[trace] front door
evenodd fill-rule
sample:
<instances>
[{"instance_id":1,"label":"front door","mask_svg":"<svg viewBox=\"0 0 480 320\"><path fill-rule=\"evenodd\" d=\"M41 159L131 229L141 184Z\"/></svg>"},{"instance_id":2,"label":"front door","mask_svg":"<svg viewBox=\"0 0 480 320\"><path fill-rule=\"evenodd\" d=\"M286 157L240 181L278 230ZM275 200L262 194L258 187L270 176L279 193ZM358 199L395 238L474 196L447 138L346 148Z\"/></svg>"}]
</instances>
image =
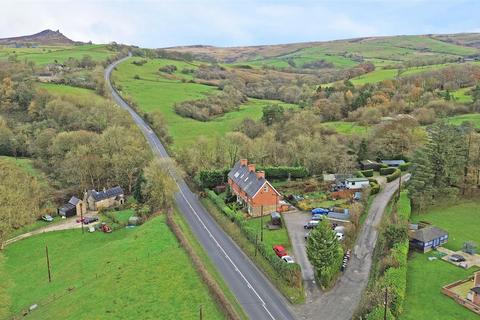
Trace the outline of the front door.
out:
<instances>
[{"instance_id":1,"label":"front door","mask_svg":"<svg viewBox=\"0 0 480 320\"><path fill-rule=\"evenodd\" d=\"M440 243L440 239L438 238L436 239L434 239L433 242L433 247L438 247Z\"/></svg>"}]
</instances>

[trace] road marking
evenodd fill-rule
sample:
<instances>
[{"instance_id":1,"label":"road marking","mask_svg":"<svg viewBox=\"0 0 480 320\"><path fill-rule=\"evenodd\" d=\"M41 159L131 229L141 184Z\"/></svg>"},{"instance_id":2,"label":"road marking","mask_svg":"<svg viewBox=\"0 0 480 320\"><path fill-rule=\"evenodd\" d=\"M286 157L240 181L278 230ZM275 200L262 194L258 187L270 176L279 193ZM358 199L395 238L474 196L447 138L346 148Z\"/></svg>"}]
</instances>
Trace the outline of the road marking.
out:
<instances>
[{"instance_id":1,"label":"road marking","mask_svg":"<svg viewBox=\"0 0 480 320\"><path fill-rule=\"evenodd\" d=\"M252 290L261 303L263 308L267 313L272 320L275 320L275 318L272 314L267 307L265 302L240 270L220 244L210 231L188 200L174 175L170 169L171 168L167 168L174 181L178 188L180 193L186 202L197 219L199 221L210 237L225 256L226 258L238 273L246 284L248 288ZM153 133L149 126L144 123L140 124L145 130L141 130L145 133L146 129L150 133L153 140L147 139L151 146L152 142L159 155L164 158L169 158L169 155L162 155L162 151L158 144L159 144L158 138ZM136 120L142 119L133 111L127 109L134 119L136 114L140 118ZM125 103L127 107L131 109L129 105L117 94L117 98ZM115 96L116 92L111 86L111 89ZM108 72L108 76L111 74L111 68ZM123 59L118 62L113 65L117 65Z\"/></svg>"}]
</instances>

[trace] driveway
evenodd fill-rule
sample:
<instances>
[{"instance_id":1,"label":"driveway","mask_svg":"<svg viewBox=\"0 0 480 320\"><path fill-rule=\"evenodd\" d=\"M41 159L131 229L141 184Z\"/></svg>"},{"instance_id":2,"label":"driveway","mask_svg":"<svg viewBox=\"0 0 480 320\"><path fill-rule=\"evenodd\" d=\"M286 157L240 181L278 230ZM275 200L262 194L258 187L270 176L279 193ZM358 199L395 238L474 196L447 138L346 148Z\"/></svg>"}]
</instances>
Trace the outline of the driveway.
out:
<instances>
[{"instance_id":1,"label":"driveway","mask_svg":"<svg viewBox=\"0 0 480 320\"><path fill-rule=\"evenodd\" d=\"M304 287L306 290L306 298L308 303L310 298L319 293L319 291L315 283L313 268L307 256L305 243L305 238L306 230L302 227L311 219L311 215L312 214L295 210L284 214L283 218L287 227L292 246L293 252L296 262L300 264L304 283Z\"/></svg>"},{"instance_id":2,"label":"driveway","mask_svg":"<svg viewBox=\"0 0 480 320\"><path fill-rule=\"evenodd\" d=\"M82 224L76 222L76 217L73 217L66 219L61 222L52 224L26 233L22 234L10 239L6 240L3 244L4 247L10 244L29 237L39 234L47 232L66 230L70 229L81 228ZM88 229L88 224L84 226ZM88 216L96 216L91 214ZM91 225L96 225L92 223Z\"/></svg>"},{"instance_id":3,"label":"driveway","mask_svg":"<svg viewBox=\"0 0 480 320\"><path fill-rule=\"evenodd\" d=\"M368 215L361 229L354 247L352 255L346 270L337 282L334 288L327 292L322 292L315 287L312 289L308 286L313 282L309 280L309 275L314 273L308 264L301 261L303 254L306 258L305 247L295 245L300 243L298 238L304 228L301 225L301 217L294 215L290 218L287 213L284 216L289 232L295 254L299 256L297 258L303 269L305 264L306 270L302 272L307 285L306 287L309 294L305 305L295 306L297 317L301 319L344 320L352 319L359 305L363 292L367 285L371 268L373 255L377 240L378 234L378 229L387 205L391 198L398 189L399 184L398 180L387 183L380 193L374 199L369 210ZM402 181L406 181L410 178L409 174L402 176ZM291 221L292 227L289 226Z\"/></svg>"}]
</instances>

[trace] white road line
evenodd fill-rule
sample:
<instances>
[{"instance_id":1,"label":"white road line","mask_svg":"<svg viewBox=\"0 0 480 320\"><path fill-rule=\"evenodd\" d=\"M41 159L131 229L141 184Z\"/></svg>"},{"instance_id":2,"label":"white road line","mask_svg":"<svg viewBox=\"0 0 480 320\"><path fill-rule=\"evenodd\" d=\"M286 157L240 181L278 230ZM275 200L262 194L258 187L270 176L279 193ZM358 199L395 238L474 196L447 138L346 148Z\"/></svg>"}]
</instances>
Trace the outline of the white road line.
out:
<instances>
[{"instance_id":1,"label":"white road line","mask_svg":"<svg viewBox=\"0 0 480 320\"><path fill-rule=\"evenodd\" d=\"M261 303L264 309L272 320L275 320L275 318L272 314L267 307L265 302L260 296L236 265L224 249L213 235L206 225L195 210L188 200L180 186L175 177L168 167L168 170L173 178L178 188L180 193L190 208L192 212L215 243L230 263L238 273L246 284L249 289L251 289ZM155 149L157 149L158 153L161 157L168 158L168 154L167 156L162 155L162 151L158 144L158 139L155 135L153 138L153 142ZM144 125L142 127L146 128L146 132L142 130L144 133L149 133L153 135L153 132L148 126ZM133 115L139 116L135 113L129 112ZM151 143L152 142L147 136L147 140ZM118 94L118 98L123 101L123 100Z\"/></svg>"}]
</instances>

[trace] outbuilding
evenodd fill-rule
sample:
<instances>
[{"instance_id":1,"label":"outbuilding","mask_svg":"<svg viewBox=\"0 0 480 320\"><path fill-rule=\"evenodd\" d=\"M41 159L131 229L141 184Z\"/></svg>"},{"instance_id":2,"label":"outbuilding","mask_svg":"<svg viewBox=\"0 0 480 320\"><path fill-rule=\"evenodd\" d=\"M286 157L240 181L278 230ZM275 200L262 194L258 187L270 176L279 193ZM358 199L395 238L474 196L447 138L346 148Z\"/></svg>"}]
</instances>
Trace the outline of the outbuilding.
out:
<instances>
[{"instance_id":1,"label":"outbuilding","mask_svg":"<svg viewBox=\"0 0 480 320\"><path fill-rule=\"evenodd\" d=\"M345 180L345 185L347 189L360 189L365 188L369 186L369 182L368 178L350 178Z\"/></svg>"},{"instance_id":2,"label":"outbuilding","mask_svg":"<svg viewBox=\"0 0 480 320\"><path fill-rule=\"evenodd\" d=\"M392 167L396 168L400 166L401 165L405 164L405 161L403 160L382 160L381 163L388 166L388 167Z\"/></svg>"},{"instance_id":3,"label":"outbuilding","mask_svg":"<svg viewBox=\"0 0 480 320\"><path fill-rule=\"evenodd\" d=\"M410 247L414 248L422 252L426 252L436 248L442 245L448 241L449 236L448 232L437 227L432 226L428 226L417 230L412 230L409 235L410 241Z\"/></svg>"}]
</instances>

